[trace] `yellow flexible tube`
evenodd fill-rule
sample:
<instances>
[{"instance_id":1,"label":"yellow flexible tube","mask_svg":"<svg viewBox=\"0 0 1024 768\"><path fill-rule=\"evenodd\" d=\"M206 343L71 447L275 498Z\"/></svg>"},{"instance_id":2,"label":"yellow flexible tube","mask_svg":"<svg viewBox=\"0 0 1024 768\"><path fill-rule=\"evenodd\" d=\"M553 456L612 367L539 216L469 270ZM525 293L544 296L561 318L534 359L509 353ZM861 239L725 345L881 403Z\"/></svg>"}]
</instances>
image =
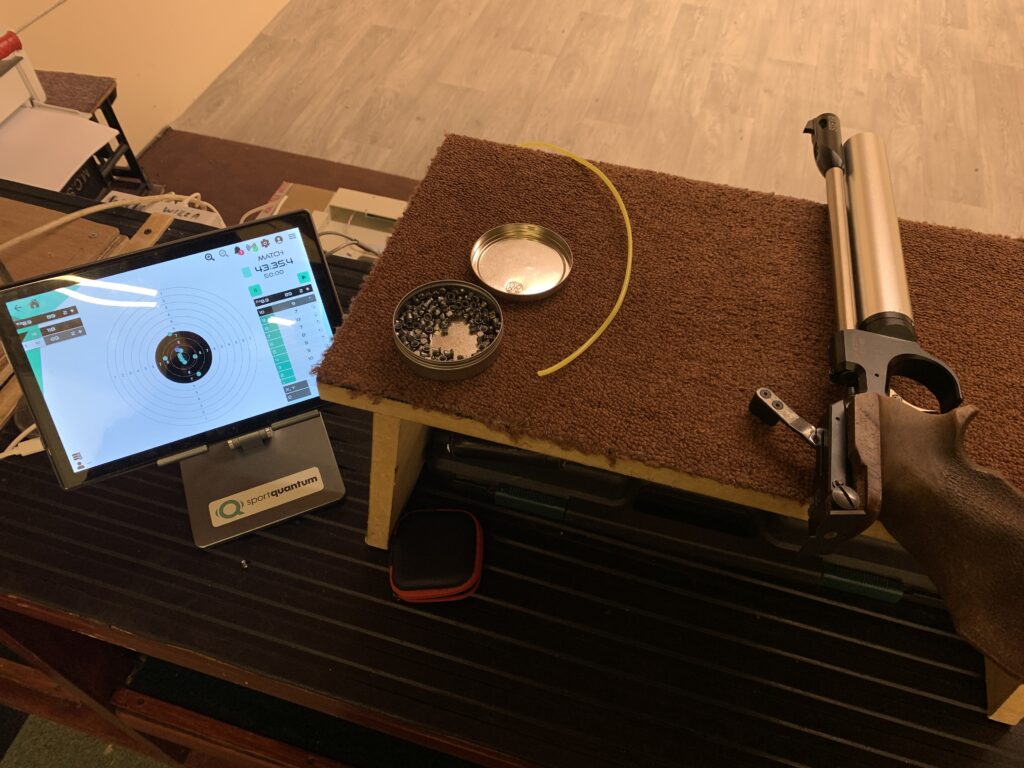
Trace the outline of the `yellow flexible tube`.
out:
<instances>
[{"instance_id":1,"label":"yellow flexible tube","mask_svg":"<svg viewBox=\"0 0 1024 768\"><path fill-rule=\"evenodd\" d=\"M520 145L524 148L544 149L568 157L593 172L609 189L618 205L624 222L627 239L627 251L625 272L621 289L617 299L609 314L595 332L577 349L558 363L536 373L542 378L558 371L579 357L599 338L612 322L622 305L627 292L631 276L633 249L633 241L631 224L627 210L619 192L612 182L602 171L589 161L563 148L544 142L530 142Z\"/></svg>"}]
</instances>

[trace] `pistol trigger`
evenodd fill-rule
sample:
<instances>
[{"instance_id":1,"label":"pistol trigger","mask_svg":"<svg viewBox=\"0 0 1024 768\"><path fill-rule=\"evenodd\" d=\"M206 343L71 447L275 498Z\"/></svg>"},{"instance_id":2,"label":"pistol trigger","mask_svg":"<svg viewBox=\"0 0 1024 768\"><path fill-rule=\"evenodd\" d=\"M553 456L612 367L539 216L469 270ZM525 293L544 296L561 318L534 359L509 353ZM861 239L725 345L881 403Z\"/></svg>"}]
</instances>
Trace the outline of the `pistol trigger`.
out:
<instances>
[{"instance_id":1,"label":"pistol trigger","mask_svg":"<svg viewBox=\"0 0 1024 768\"><path fill-rule=\"evenodd\" d=\"M801 417L770 389L765 386L757 390L753 396L749 405L749 411L767 424L771 426L781 421L811 446L817 448L821 441L820 429Z\"/></svg>"}]
</instances>

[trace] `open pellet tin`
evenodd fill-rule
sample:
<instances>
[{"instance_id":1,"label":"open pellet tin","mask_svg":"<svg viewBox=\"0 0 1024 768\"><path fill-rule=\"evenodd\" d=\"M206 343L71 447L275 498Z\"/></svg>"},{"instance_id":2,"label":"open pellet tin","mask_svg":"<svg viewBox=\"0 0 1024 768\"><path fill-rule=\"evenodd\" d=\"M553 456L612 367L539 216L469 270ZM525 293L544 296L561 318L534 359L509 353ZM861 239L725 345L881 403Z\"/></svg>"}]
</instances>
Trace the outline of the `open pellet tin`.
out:
<instances>
[{"instance_id":1,"label":"open pellet tin","mask_svg":"<svg viewBox=\"0 0 1024 768\"><path fill-rule=\"evenodd\" d=\"M444 280L424 284L407 293L396 307L393 318L393 338L401 356L412 369L425 377L442 380L465 379L486 369L495 359L504 333L503 314L495 298L482 288L467 282Z\"/></svg>"},{"instance_id":2,"label":"open pellet tin","mask_svg":"<svg viewBox=\"0 0 1024 768\"><path fill-rule=\"evenodd\" d=\"M478 239L471 250L471 267L480 281L501 296L514 300L533 300L546 297L558 290L568 277L573 265L572 253L566 241L555 232L540 225L525 223L510 223L489 230Z\"/></svg>"}]
</instances>

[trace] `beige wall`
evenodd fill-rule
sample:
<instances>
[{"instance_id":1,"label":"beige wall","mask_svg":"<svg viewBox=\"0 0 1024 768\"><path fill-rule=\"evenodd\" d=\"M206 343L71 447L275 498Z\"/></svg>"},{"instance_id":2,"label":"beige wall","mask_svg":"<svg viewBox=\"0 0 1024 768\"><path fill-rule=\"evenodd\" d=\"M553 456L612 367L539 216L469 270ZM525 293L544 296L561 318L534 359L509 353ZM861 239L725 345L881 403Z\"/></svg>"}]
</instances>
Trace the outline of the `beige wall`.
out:
<instances>
[{"instance_id":1,"label":"beige wall","mask_svg":"<svg viewBox=\"0 0 1024 768\"><path fill-rule=\"evenodd\" d=\"M179 116L212 81L226 68L285 4L285 0L70 0L20 35L35 68L114 76L119 84L115 109L132 146L138 151L164 127ZM52 4L53 0L3 0L0 4L0 30L17 27Z\"/></svg>"}]
</instances>

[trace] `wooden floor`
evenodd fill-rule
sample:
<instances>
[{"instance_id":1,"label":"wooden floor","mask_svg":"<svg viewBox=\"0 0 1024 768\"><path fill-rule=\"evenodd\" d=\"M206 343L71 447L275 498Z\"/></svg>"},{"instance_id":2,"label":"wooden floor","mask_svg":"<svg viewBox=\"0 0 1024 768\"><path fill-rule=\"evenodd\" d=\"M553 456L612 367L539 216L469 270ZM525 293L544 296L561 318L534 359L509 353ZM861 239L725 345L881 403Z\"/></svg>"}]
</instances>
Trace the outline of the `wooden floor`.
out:
<instances>
[{"instance_id":1,"label":"wooden floor","mask_svg":"<svg viewBox=\"0 0 1024 768\"><path fill-rule=\"evenodd\" d=\"M1018 0L868 0L840 3L817 0L691 0L564 0L387 0L294 0L174 125L179 128L320 157L411 177L421 177L446 131L512 143L538 139L561 144L593 158L738 186L824 200L823 184L812 163L803 123L821 110L837 112L847 133L873 129L887 140L900 216L1017 236L1024 235L1024 12Z\"/></svg>"}]
</instances>

